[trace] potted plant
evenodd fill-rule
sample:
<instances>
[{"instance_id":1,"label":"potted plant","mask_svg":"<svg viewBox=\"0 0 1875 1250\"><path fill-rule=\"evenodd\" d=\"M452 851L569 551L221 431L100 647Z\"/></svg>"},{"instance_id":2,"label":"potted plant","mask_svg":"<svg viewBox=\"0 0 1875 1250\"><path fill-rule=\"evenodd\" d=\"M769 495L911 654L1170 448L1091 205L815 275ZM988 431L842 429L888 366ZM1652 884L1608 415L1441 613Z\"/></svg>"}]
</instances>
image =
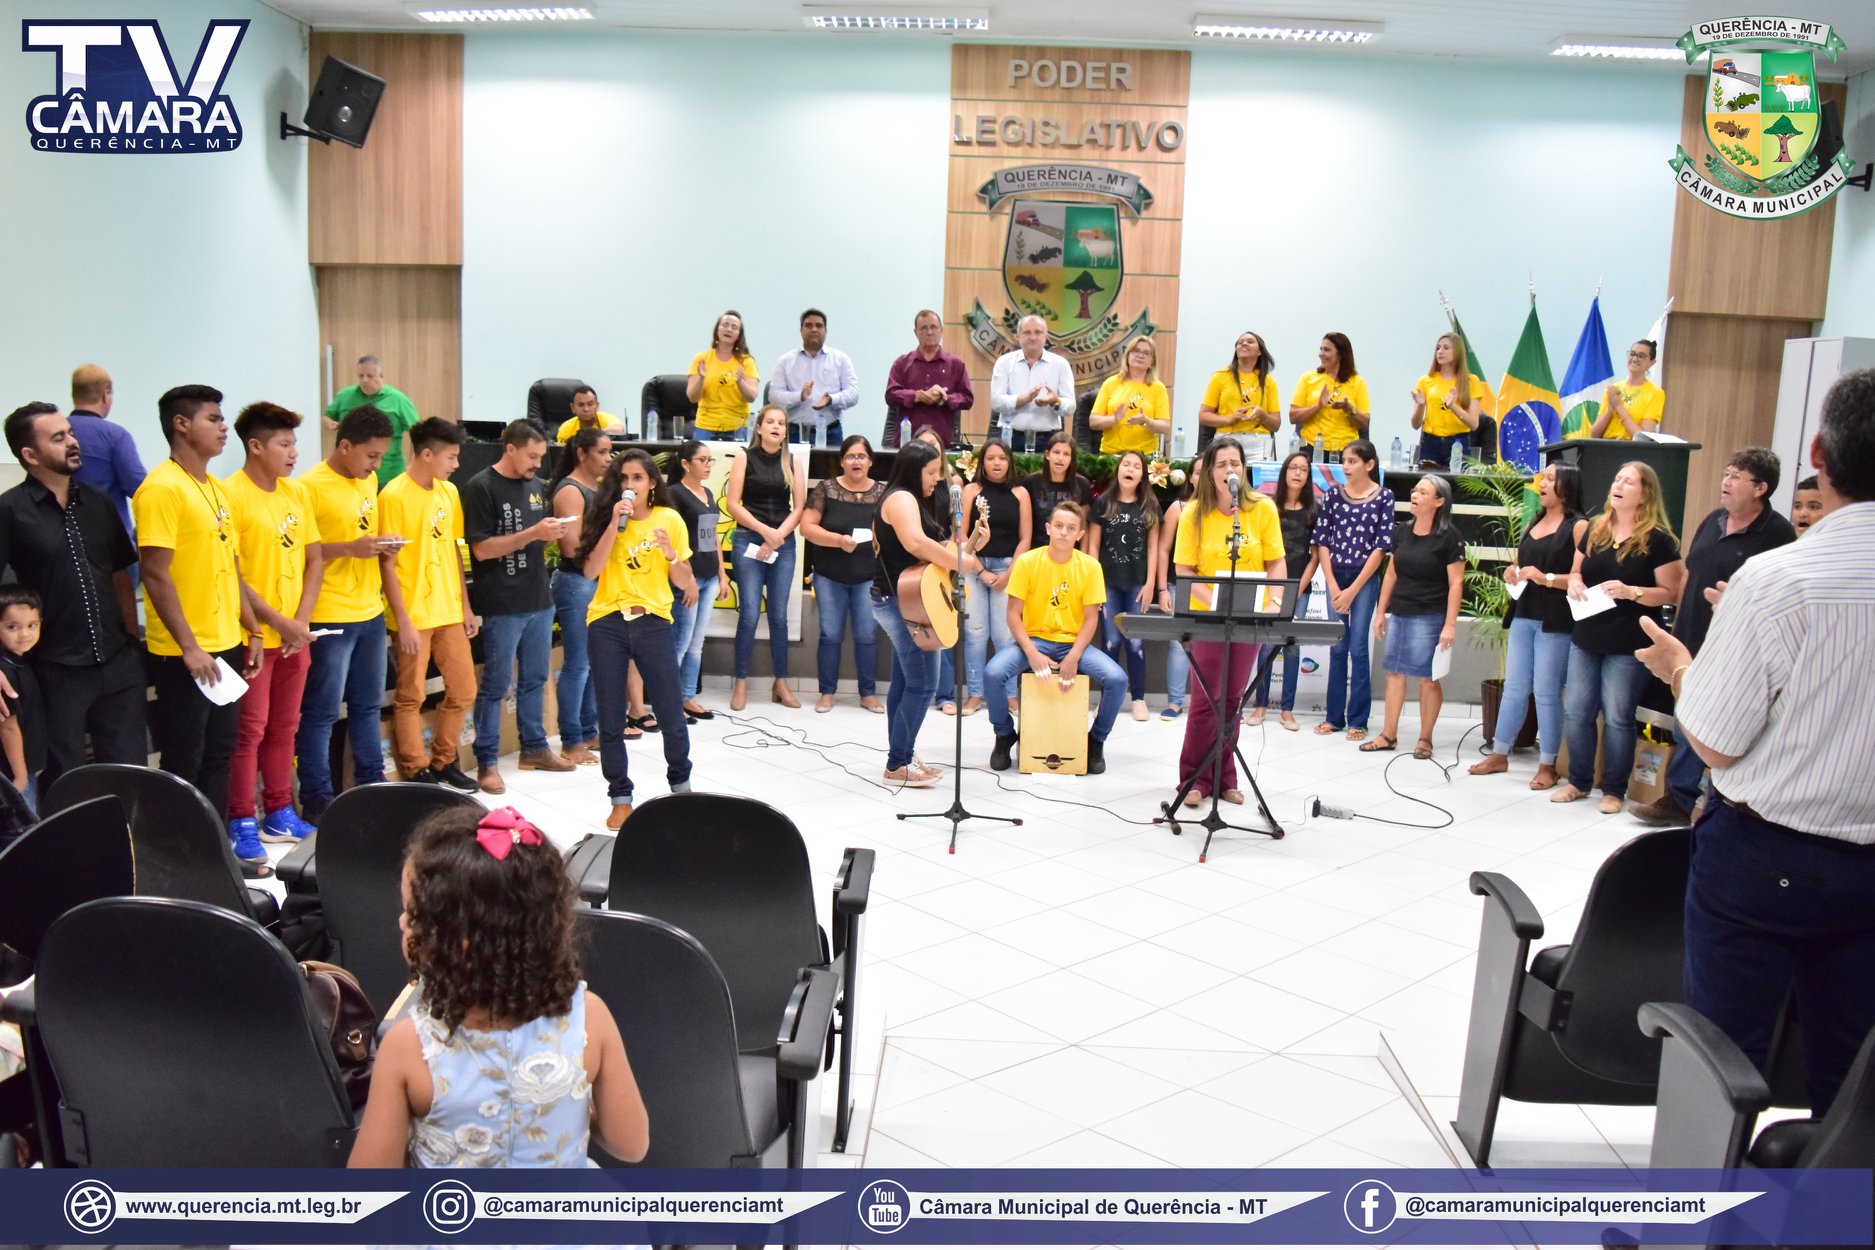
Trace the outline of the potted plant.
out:
<instances>
[{"instance_id":1,"label":"potted plant","mask_svg":"<svg viewBox=\"0 0 1875 1250\"><path fill-rule=\"evenodd\" d=\"M1480 547L1467 546L1461 612L1479 622L1471 636L1497 651L1496 677L1482 681L1480 699L1488 746L1497 721L1503 695L1508 633L1508 615L1512 601L1502 575L1507 560L1482 556ZM1499 549L1507 549L1512 560L1533 516L1530 510L1529 480L1515 464L1506 462L1489 463L1467 458L1464 475L1455 480L1460 494L1489 508L1485 522L1486 534ZM1533 699L1516 744L1503 744L1503 751L1535 744L1537 727Z\"/></svg>"}]
</instances>

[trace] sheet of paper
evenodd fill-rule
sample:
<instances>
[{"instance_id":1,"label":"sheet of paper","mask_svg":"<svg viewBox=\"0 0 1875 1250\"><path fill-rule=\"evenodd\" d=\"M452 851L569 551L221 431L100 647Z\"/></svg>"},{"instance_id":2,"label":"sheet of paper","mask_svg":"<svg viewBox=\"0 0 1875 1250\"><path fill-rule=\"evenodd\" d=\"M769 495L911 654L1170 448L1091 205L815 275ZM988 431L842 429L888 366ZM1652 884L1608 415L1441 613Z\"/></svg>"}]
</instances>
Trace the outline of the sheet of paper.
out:
<instances>
[{"instance_id":1,"label":"sheet of paper","mask_svg":"<svg viewBox=\"0 0 1875 1250\"><path fill-rule=\"evenodd\" d=\"M310 631L310 637L317 638L342 635L343 631L335 628L324 628Z\"/></svg>"},{"instance_id":2,"label":"sheet of paper","mask_svg":"<svg viewBox=\"0 0 1875 1250\"><path fill-rule=\"evenodd\" d=\"M1452 666L1453 648L1447 647L1435 647L1431 663L1431 679L1438 682L1449 675Z\"/></svg>"},{"instance_id":3,"label":"sheet of paper","mask_svg":"<svg viewBox=\"0 0 1875 1250\"><path fill-rule=\"evenodd\" d=\"M777 558L779 553L778 549L765 557L761 555L761 545L750 541L746 547L744 553L745 557L760 560L765 563L772 564Z\"/></svg>"},{"instance_id":4,"label":"sheet of paper","mask_svg":"<svg viewBox=\"0 0 1875 1250\"><path fill-rule=\"evenodd\" d=\"M857 544L866 544L873 541L873 531L869 528L861 527L853 530L851 536Z\"/></svg>"},{"instance_id":5,"label":"sheet of paper","mask_svg":"<svg viewBox=\"0 0 1875 1250\"><path fill-rule=\"evenodd\" d=\"M246 693L248 686L246 681L221 658L217 656L216 663L218 679L212 686L198 682L205 696L216 706L225 706L236 702Z\"/></svg>"},{"instance_id":6,"label":"sheet of paper","mask_svg":"<svg viewBox=\"0 0 1875 1250\"><path fill-rule=\"evenodd\" d=\"M1616 606L1615 600L1597 586L1587 587L1585 598L1580 600L1571 597L1568 601L1573 620L1579 621L1612 609Z\"/></svg>"},{"instance_id":7,"label":"sheet of paper","mask_svg":"<svg viewBox=\"0 0 1875 1250\"><path fill-rule=\"evenodd\" d=\"M1506 591L1510 599L1514 601L1519 599L1529 583L1521 579L1519 581L1506 584Z\"/></svg>"},{"instance_id":8,"label":"sheet of paper","mask_svg":"<svg viewBox=\"0 0 1875 1250\"><path fill-rule=\"evenodd\" d=\"M1641 431L1636 437L1640 439L1665 444L1682 444L1687 440L1661 431Z\"/></svg>"}]
</instances>

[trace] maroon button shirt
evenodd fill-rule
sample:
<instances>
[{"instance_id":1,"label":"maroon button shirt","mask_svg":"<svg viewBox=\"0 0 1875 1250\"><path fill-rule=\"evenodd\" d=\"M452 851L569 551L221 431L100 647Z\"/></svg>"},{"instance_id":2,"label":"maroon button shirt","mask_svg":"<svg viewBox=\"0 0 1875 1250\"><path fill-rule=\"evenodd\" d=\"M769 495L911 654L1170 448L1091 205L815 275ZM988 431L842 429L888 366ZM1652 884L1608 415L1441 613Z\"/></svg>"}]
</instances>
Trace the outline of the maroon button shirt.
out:
<instances>
[{"instance_id":1,"label":"maroon button shirt","mask_svg":"<svg viewBox=\"0 0 1875 1250\"><path fill-rule=\"evenodd\" d=\"M910 417L913 435L923 427L932 427L949 445L956 433L956 412L973 406L974 394L964 361L941 347L935 357L927 361L916 348L898 358L889 371L886 393L886 404L897 410L900 418ZM943 386L947 393L945 402L937 405L918 404L913 397L916 393L935 385Z\"/></svg>"}]
</instances>

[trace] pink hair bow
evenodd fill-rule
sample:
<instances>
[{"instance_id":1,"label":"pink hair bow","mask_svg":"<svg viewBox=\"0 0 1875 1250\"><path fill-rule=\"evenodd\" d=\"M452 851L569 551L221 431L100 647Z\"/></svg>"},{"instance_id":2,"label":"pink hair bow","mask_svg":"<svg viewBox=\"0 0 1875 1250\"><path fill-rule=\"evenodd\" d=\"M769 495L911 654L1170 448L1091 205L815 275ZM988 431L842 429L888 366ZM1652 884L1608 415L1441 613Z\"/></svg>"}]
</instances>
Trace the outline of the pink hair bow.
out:
<instances>
[{"instance_id":1,"label":"pink hair bow","mask_svg":"<svg viewBox=\"0 0 1875 1250\"><path fill-rule=\"evenodd\" d=\"M476 839L482 848L498 861L504 861L515 844L538 845L544 840L541 831L512 806L487 811L478 823Z\"/></svg>"}]
</instances>

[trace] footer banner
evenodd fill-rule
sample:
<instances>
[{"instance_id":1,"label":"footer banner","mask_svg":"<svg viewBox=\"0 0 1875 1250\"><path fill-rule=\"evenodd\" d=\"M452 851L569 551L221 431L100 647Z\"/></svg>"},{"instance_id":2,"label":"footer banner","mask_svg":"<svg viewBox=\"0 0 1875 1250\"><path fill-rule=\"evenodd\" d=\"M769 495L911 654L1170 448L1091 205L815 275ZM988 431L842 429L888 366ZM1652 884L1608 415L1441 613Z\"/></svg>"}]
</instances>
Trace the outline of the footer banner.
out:
<instances>
[{"instance_id":1,"label":"footer banner","mask_svg":"<svg viewBox=\"0 0 1875 1250\"><path fill-rule=\"evenodd\" d=\"M0 1171L0 1242L75 1244L489 1244L494 1243L911 1245L1092 1244L1676 1244L1871 1245L1875 1185L1868 1171L1619 1171L1055 1170L909 1170L860 1168L789 1171L464 1171L94 1170Z\"/></svg>"}]
</instances>

